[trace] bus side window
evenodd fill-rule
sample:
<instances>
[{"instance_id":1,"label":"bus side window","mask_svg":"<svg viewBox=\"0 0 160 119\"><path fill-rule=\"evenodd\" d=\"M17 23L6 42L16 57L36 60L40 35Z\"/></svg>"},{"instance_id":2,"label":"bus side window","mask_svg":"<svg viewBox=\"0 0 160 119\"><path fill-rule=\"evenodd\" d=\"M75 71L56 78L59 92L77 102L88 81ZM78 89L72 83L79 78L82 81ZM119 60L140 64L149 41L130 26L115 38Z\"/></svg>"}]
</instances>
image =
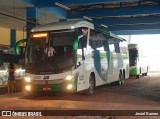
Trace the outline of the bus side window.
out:
<instances>
[{"instance_id":1,"label":"bus side window","mask_svg":"<svg viewBox=\"0 0 160 119\"><path fill-rule=\"evenodd\" d=\"M82 49L86 48L87 44L87 40L88 28L79 28L78 33L78 38L79 36L78 43L78 49Z\"/></svg>"},{"instance_id":2,"label":"bus side window","mask_svg":"<svg viewBox=\"0 0 160 119\"><path fill-rule=\"evenodd\" d=\"M109 44L109 48L110 52L115 52L115 49L114 44Z\"/></svg>"},{"instance_id":3,"label":"bus side window","mask_svg":"<svg viewBox=\"0 0 160 119\"><path fill-rule=\"evenodd\" d=\"M81 36L78 42L77 56L77 62L78 64L76 65L80 65L80 62L85 59L85 52L87 44L87 37L85 36L82 37Z\"/></svg>"},{"instance_id":4,"label":"bus side window","mask_svg":"<svg viewBox=\"0 0 160 119\"><path fill-rule=\"evenodd\" d=\"M115 51L116 53L120 53L120 50L119 43L115 43L114 46L115 47Z\"/></svg>"},{"instance_id":5,"label":"bus side window","mask_svg":"<svg viewBox=\"0 0 160 119\"><path fill-rule=\"evenodd\" d=\"M78 45L78 49L86 48L87 44L87 38L85 37L83 37L79 39Z\"/></svg>"},{"instance_id":6,"label":"bus side window","mask_svg":"<svg viewBox=\"0 0 160 119\"><path fill-rule=\"evenodd\" d=\"M89 43L90 47L95 50L98 48L101 48L103 46L103 42L104 38L102 34L99 32L92 30L91 30Z\"/></svg>"},{"instance_id":7,"label":"bus side window","mask_svg":"<svg viewBox=\"0 0 160 119\"><path fill-rule=\"evenodd\" d=\"M103 41L104 52L105 51L110 51L109 46L108 40L107 39Z\"/></svg>"}]
</instances>

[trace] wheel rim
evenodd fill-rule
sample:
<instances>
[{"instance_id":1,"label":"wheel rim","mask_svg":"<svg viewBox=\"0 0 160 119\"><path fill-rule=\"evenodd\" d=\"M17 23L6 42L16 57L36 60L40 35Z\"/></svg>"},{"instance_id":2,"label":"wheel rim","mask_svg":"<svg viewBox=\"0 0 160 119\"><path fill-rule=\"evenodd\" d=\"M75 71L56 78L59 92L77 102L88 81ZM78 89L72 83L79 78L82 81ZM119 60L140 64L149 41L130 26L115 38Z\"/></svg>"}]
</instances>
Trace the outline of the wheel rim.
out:
<instances>
[{"instance_id":1,"label":"wheel rim","mask_svg":"<svg viewBox=\"0 0 160 119\"><path fill-rule=\"evenodd\" d=\"M121 84L124 84L124 77L125 76L121 75Z\"/></svg>"},{"instance_id":2,"label":"wheel rim","mask_svg":"<svg viewBox=\"0 0 160 119\"><path fill-rule=\"evenodd\" d=\"M119 84L122 85L123 83L123 76L120 72L119 77Z\"/></svg>"},{"instance_id":3,"label":"wheel rim","mask_svg":"<svg viewBox=\"0 0 160 119\"><path fill-rule=\"evenodd\" d=\"M90 84L89 89L89 93L92 94L93 93L94 83L93 85L93 81L94 80L90 79L89 84Z\"/></svg>"}]
</instances>

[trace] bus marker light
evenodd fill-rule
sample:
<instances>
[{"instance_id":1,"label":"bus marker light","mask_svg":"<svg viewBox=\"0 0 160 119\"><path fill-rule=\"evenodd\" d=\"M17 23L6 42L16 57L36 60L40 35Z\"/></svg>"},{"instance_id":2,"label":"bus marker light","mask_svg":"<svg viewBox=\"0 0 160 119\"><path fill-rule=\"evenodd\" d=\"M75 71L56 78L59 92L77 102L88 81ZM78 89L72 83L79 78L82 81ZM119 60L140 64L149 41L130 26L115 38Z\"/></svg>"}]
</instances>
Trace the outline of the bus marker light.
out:
<instances>
[{"instance_id":1,"label":"bus marker light","mask_svg":"<svg viewBox=\"0 0 160 119\"><path fill-rule=\"evenodd\" d=\"M48 34L46 33L35 33L37 34L33 34L33 38L46 37L47 37Z\"/></svg>"}]
</instances>

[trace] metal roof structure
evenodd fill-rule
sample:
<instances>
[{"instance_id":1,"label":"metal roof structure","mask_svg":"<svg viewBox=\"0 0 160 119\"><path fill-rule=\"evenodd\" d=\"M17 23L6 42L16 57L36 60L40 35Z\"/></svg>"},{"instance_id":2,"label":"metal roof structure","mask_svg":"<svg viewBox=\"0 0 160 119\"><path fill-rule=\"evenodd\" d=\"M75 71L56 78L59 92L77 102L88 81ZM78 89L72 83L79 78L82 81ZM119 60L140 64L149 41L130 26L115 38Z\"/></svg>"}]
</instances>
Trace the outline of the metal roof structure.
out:
<instances>
[{"instance_id":1,"label":"metal roof structure","mask_svg":"<svg viewBox=\"0 0 160 119\"><path fill-rule=\"evenodd\" d=\"M27 23L26 16L27 18L26 9L34 7L39 9L40 11L40 18L39 20L40 24L43 24L61 20L82 19L87 18L91 20L91 22L97 25L104 25L111 31L116 34L159 34L160 32L160 1L158 0L86 0L88 1L80 0L58 0L60 1L52 0L0 0L1 4L0 5L0 26L12 29L17 29L22 30L25 25L26 27L26 21Z\"/></svg>"}]
</instances>

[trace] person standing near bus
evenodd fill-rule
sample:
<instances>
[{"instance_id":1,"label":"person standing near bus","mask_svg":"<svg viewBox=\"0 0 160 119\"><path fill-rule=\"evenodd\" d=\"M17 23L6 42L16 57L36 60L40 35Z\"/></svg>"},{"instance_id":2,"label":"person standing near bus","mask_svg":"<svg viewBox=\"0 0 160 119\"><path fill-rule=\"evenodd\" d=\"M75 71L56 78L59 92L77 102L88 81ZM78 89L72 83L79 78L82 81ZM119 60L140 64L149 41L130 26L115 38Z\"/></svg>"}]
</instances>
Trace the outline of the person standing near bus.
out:
<instances>
[{"instance_id":1,"label":"person standing near bus","mask_svg":"<svg viewBox=\"0 0 160 119\"><path fill-rule=\"evenodd\" d=\"M15 68L13 63L10 63L9 69L8 70L9 74L8 79L8 94L13 94L14 90L15 76L14 77Z\"/></svg>"}]
</instances>

